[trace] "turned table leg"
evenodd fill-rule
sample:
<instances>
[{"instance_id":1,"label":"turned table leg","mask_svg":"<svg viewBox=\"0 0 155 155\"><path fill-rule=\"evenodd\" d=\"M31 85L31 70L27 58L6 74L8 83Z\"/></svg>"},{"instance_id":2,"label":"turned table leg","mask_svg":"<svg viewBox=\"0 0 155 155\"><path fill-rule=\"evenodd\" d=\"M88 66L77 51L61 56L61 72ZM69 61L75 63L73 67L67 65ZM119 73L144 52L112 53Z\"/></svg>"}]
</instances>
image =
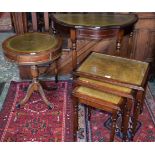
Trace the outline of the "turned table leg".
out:
<instances>
[{"instance_id":1,"label":"turned table leg","mask_svg":"<svg viewBox=\"0 0 155 155\"><path fill-rule=\"evenodd\" d=\"M129 36L128 49L127 48L129 58L134 58L134 55L132 47L133 37L133 31L131 31Z\"/></svg>"},{"instance_id":2,"label":"turned table leg","mask_svg":"<svg viewBox=\"0 0 155 155\"><path fill-rule=\"evenodd\" d=\"M134 105L133 116L133 120L132 135L132 141L135 134L137 125L138 119L140 113L143 108L144 96L144 92L142 91L138 91L136 97L137 98L133 101L135 102Z\"/></svg>"},{"instance_id":3,"label":"turned table leg","mask_svg":"<svg viewBox=\"0 0 155 155\"><path fill-rule=\"evenodd\" d=\"M73 107L73 131L74 133L73 134L74 138L73 136L75 143L77 141L77 137L78 127L78 101L79 103L78 99L79 98L77 98L73 96L72 95Z\"/></svg>"},{"instance_id":4,"label":"turned table leg","mask_svg":"<svg viewBox=\"0 0 155 155\"><path fill-rule=\"evenodd\" d=\"M123 133L123 141L126 141L127 137L128 125L130 115L132 106L132 100L128 98L127 99L127 104L126 102L124 112L122 120L123 124L122 123L123 127L122 129Z\"/></svg>"},{"instance_id":5,"label":"turned table leg","mask_svg":"<svg viewBox=\"0 0 155 155\"><path fill-rule=\"evenodd\" d=\"M112 124L110 138L110 142L113 142L114 140L115 133L116 125L117 115L117 111L113 113L112 116Z\"/></svg>"},{"instance_id":6,"label":"turned table leg","mask_svg":"<svg viewBox=\"0 0 155 155\"><path fill-rule=\"evenodd\" d=\"M115 55L120 56L121 54L120 53L121 45L123 38L124 34L124 30L119 30L116 41L116 50Z\"/></svg>"},{"instance_id":7,"label":"turned table leg","mask_svg":"<svg viewBox=\"0 0 155 155\"><path fill-rule=\"evenodd\" d=\"M76 69L77 65L77 56L76 45L77 47L76 42L76 29L71 29L70 32L70 36L72 44L72 71L74 71Z\"/></svg>"}]
</instances>

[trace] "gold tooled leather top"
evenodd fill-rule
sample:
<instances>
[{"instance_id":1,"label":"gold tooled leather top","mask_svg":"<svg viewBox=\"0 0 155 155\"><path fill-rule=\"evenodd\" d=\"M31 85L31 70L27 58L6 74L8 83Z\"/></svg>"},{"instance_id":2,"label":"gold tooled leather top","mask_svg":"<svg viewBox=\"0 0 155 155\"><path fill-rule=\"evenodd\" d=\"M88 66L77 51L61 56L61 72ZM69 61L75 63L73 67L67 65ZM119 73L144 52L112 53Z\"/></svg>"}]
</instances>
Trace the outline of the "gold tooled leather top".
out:
<instances>
[{"instance_id":1,"label":"gold tooled leather top","mask_svg":"<svg viewBox=\"0 0 155 155\"><path fill-rule=\"evenodd\" d=\"M49 50L53 48L57 45L58 42L56 38L53 36L47 33L48 34L44 33L39 33L37 32L33 33L35 32L31 33L26 33L23 35L18 35L18 36L16 35L15 37L11 37L7 42L6 46L13 51L18 52L26 52L28 53L33 52L37 53L38 52Z\"/></svg>"},{"instance_id":2,"label":"gold tooled leather top","mask_svg":"<svg viewBox=\"0 0 155 155\"><path fill-rule=\"evenodd\" d=\"M85 60L77 70L77 71L82 72L84 72L88 74L98 76L115 80L122 82L123 82L136 85L141 85L146 72L148 67L148 63L135 60L128 59L114 56L107 55L99 53L92 52L89 57Z\"/></svg>"},{"instance_id":3,"label":"gold tooled leather top","mask_svg":"<svg viewBox=\"0 0 155 155\"><path fill-rule=\"evenodd\" d=\"M118 27L129 26L127 25L133 24L137 21L137 17L135 15L131 14L116 14L98 13L63 13L55 13L57 14L53 14L52 18L53 17L55 21L65 26L76 27L76 26L79 27L116 27L114 28Z\"/></svg>"},{"instance_id":4,"label":"gold tooled leather top","mask_svg":"<svg viewBox=\"0 0 155 155\"><path fill-rule=\"evenodd\" d=\"M123 102L123 98L109 93L107 93L100 91L85 87L81 86L77 88L75 92L75 90L72 92L77 93L78 93L92 97L98 99L103 100L105 102L109 102L115 104L119 104L122 100Z\"/></svg>"}]
</instances>

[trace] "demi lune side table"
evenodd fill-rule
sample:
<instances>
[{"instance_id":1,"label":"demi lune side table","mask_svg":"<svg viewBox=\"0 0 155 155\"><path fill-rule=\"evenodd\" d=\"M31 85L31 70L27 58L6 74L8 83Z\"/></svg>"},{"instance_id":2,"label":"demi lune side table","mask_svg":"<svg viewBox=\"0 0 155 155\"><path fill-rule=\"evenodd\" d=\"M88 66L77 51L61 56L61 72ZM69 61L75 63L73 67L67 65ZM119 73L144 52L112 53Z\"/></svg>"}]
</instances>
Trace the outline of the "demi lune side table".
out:
<instances>
[{"instance_id":1,"label":"demi lune side table","mask_svg":"<svg viewBox=\"0 0 155 155\"><path fill-rule=\"evenodd\" d=\"M61 38L57 36L51 35L49 33L45 33L34 32L30 33L26 33L21 35L15 35L10 37L3 42L2 46L4 50L4 56L9 60L18 64L19 65L29 65L32 77L32 82L29 86L26 95L15 107L20 108L20 105L22 105L26 103L29 99L34 91L39 91L40 94L48 108L51 109L53 108L53 103L50 103L46 97L44 93L43 89L38 79L39 74L38 65L46 63L50 63L56 61L61 55L61 50L62 40Z\"/></svg>"},{"instance_id":2,"label":"demi lune side table","mask_svg":"<svg viewBox=\"0 0 155 155\"><path fill-rule=\"evenodd\" d=\"M112 14L104 13L56 13L51 16L52 20L52 27L54 32L56 31L55 26L57 24L66 28L69 29L70 33L70 37L72 44L72 70L76 69L77 65L77 53L76 46L77 39L101 39L108 38L116 36L116 48L115 55L120 55L121 42L123 38L124 35L129 34L130 34L129 41L129 46L131 46L131 40L133 36L133 28L138 18L135 14L120 14L116 13ZM130 57L132 57L134 53L131 53Z\"/></svg>"}]
</instances>

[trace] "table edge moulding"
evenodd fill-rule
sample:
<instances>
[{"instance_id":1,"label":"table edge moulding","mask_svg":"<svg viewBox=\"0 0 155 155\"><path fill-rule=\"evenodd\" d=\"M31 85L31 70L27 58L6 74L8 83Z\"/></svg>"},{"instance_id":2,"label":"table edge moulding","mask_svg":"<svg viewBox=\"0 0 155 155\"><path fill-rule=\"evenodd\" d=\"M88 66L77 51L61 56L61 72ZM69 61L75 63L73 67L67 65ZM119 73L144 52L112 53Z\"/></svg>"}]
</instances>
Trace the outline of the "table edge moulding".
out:
<instances>
[{"instance_id":1,"label":"table edge moulding","mask_svg":"<svg viewBox=\"0 0 155 155\"><path fill-rule=\"evenodd\" d=\"M51 16L52 22L52 27L54 32L56 30L54 25L59 25L69 29L70 33L70 37L72 45L72 70L75 70L77 65L77 43L76 45L77 39L83 38L88 39L95 39L93 40L108 38L117 36L116 37L116 48L115 55L120 55L121 42L122 42L123 37L126 33L130 34L130 40L133 36L133 27L135 23L136 23L138 19L136 15L134 14L124 14L116 13L111 15L104 13L84 13L86 14L78 13L56 13ZM130 20L126 20L123 24L116 24L116 20L117 21L124 20L125 18L129 19L126 17L130 17ZM102 18L106 20L105 23L99 19ZM109 23L111 22L110 20L114 20L112 22L115 22L115 24L113 24ZM95 20L97 20L97 24L96 25L94 24ZM90 24L86 24L90 22ZM100 21L101 23L98 22ZM131 56L132 58L132 53Z\"/></svg>"}]
</instances>

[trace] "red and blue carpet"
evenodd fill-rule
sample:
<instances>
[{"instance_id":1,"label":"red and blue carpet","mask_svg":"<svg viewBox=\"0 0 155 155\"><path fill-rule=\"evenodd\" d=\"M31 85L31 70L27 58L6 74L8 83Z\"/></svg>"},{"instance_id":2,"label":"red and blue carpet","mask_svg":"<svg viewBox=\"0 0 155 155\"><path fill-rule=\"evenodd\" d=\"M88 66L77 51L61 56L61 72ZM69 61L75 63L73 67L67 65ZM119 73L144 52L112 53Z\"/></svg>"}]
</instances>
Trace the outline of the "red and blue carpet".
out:
<instances>
[{"instance_id":1,"label":"red and blue carpet","mask_svg":"<svg viewBox=\"0 0 155 155\"><path fill-rule=\"evenodd\" d=\"M47 106L43 102L39 94L35 92L30 99L24 106L19 109L15 108L16 103L22 99L25 95L24 88L28 86L29 82L21 82L23 83L15 82L11 82L11 84L4 105L3 103L3 108L0 114L0 141L4 142L5 141L13 141L17 142L30 141L41 141L46 142L53 141L51 142L60 141L73 141L73 137L72 116L72 106L70 98L71 83L62 81L58 83L58 89L54 91L46 91L46 95L49 101L51 101L54 105L54 109L48 110ZM47 84L52 87L54 86L54 82L48 82Z\"/></svg>"},{"instance_id":2,"label":"red and blue carpet","mask_svg":"<svg viewBox=\"0 0 155 155\"><path fill-rule=\"evenodd\" d=\"M33 141L51 142L62 141L73 141L73 110L71 98L72 84L66 81L60 81L58 84L58 89L54 91L44 91L49 101L51 101L54 105L54 110L48 110L46 105L43 102L39 94L38 93L34 93L28 102L24 106L19 109L15 108L16 103L22 99L26 95L25 89L29 84L29 82L11 82L11 84L0 114L0 141L12 141L16 142ZM88 141L99 142L109 141L110 127L111 122L109 114L95 109L92 110L91 121L86 126L86 114L83 106L79 105L79 124L78 141L86 141L86 136ZM155 130L153 122L147 107L148 103L145 104L143 113L140 116L136 134L133 141L148 142L155 141ZM121 141L121 135L120 130L118 125L116 131L115 141ZM55 82L49 81L47 83L48 86L53 87ZM86 135L86 129L90 131L88 137ZM119 124L120 118L117 124ZM145 101L148 102L148 99ZM129 134L130 137L130 131Z\"/></svg>"},{"instance_id":3,"label":"red and blue carpet","mask_svg":"<svg viewBox=\"0 0 155 155\"><path fill-rule=\"evenodd\" d=\"M110 116L109 114L98 110L94 109L92 110L91 119L88 125L89 137L89 141L98 142L105 142L109 141L111 121ZM142 114L139 116L139 120L136 133L134 137L134 142L155 142L155 130L154 125L147 108L145 104L144 107L144 109ZM115 140L116 142L120 142L122 134L121 134L119 125L121 120L118 119L116 131ZM130 123L128 131L128 136L130 139L130 129L132 128L132 124ZM122 118L120 117L119 117L120 119Z\"/></svg>"}]
</instances>

